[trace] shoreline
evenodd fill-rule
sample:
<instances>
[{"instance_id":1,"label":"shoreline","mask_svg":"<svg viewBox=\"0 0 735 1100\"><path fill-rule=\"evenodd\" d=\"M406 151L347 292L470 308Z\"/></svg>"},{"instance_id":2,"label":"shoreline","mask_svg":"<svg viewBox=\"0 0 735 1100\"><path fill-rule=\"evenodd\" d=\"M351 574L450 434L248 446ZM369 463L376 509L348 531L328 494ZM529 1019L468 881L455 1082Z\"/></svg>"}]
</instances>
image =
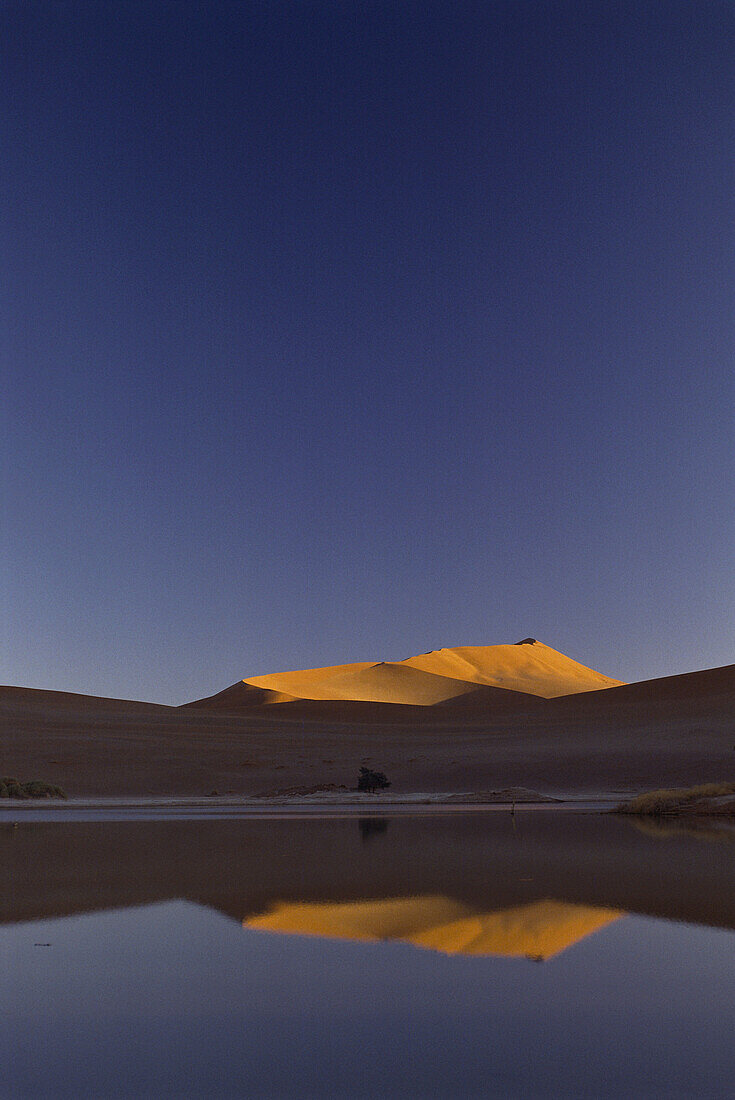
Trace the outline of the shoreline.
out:
<instances>
[{"instance_id":1,"label":"shoreline","mask_svg":"<svg viewBox=\"0 0 735 1100\"><path fill-rule=\"evenodd\" d=\"M424 793L408 796L394 796L391 801L370 799L262 798L206 797L73 798L62 802L47 800L1 800L0 805L0 824L36 821L72 821L179 820L310 818L347 818L401 816L431 816L461 814L503 813L515 816L523 812L578 813L606 813L618 804L618 796L576 797L550 800L506 801L473 801L470 794L467 801L459 801L456 794L442 796Z\"/></svg>"}]
</instances>

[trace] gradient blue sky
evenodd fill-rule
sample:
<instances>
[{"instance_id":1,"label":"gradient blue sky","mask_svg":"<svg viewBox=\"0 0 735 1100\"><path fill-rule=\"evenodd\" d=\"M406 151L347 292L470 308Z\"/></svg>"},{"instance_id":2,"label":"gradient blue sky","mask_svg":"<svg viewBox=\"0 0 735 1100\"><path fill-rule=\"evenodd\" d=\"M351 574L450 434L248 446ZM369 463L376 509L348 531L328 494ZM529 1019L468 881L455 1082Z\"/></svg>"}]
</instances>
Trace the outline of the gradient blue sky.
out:
<instances>
[{"instance_id":1,"label":"gradient blue sky","mask_svg":"<svg viewBox=\"0 0 735 1100\"><path fill-rule=\"evenodd\" d=\"M1 339L2 640L0 682L180 702L218 690L244 675L358 659L396 659L444 645L497 643L532 635L613 676L636 679L735 662L735 476L734 267L735 4L711 2L415 3L43 2L4 0L0 8L2 326Z\"/></svg>"}]
</instances>

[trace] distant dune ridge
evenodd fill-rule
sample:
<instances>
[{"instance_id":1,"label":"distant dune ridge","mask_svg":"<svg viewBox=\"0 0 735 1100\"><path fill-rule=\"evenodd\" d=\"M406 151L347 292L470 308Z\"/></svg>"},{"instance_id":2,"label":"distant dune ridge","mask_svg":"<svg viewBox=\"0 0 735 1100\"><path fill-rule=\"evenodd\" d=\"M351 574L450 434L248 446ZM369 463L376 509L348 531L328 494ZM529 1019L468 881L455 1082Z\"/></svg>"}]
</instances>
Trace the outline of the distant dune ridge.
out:
<instances>
[{"instance_id":1,"label":"distant dune ridge","mask_svg":"<svg viewBox=\"0 0 735 1100\"><path fill-rule=\"evenodd\" d=\"M597 672L532 638L514 644L444 648L395 662L363 662L250 677L205 700L199 700L193 705L217 708L262 706L297 701L339 701L385 703L419 706L432 706L467 697L468 702L491 702L493 693L477 690L489 687L504 692L549 698L621 686L621 682Z\"/></svg>"}]
</instances>

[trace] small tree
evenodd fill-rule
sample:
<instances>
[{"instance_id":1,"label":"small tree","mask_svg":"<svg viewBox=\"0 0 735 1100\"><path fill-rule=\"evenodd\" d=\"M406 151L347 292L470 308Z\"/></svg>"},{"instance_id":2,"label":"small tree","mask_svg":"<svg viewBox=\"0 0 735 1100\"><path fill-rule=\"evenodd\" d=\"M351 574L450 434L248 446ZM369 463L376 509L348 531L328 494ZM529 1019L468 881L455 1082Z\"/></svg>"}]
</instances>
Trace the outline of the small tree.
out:
<instances>
[{"instance_id":1,"label":"small tree","mask_svg":"<svg viewBox=\"0 0 735 1100\"><path fill-rule=\"evenodd\" d=\"M391 785L384 773L377 771L373 771L365 767L361 767L358 782L357 790L371 793L378 789L386 789Z\"/></svg>"}]
</instances>

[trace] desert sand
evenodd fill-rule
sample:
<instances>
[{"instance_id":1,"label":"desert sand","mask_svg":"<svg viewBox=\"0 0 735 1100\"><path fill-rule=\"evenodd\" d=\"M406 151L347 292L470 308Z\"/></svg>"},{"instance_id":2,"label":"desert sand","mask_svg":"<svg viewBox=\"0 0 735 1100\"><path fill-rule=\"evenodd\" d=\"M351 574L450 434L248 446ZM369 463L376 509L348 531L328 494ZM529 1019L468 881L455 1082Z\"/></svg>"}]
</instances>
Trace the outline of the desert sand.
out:
<instances>
[{"instance_id":1,"label":"desert sand","mask_svg":"<svg viewBox=\"0 0 735 1100\"><path fill-rule=\"evenodd\" d=\"M592 670L536 640L529 638L512 645L481 646L446 648L394 662L359 663L296 671L247 678L227 690L241 705L279 703L296 699L365 701L427 706L466 695L482 685L549 698L557 696L618 686L620 682Z\"/></svg>"},{"instance_id":2,"label":"desert sand","mask_svg":"<svg viewBox=\"0 0 735 1100\"><path fill-rule=\"evenodd\" d=\"M327 784L354 786L361 764L386 772L394 791L473 791L525 786L548 794L591 793L634 794L657 786L683 786L735 777L735 666L623 685L586 668L538 642L513 646L464 647L380 665L366 664L276 676L268 688L260 677L238 683L206 699L176 707L14 687L0 688L0 717L4 774L59 783L70 796L207 795L264 795L291 787ZM398 702L333 696L348 683L357 694L391 692ZM327 698L296 697L296 690L328 694ZM462 689L430 704L427 700L457 687Z\"/></svg>"}]
</instances>

